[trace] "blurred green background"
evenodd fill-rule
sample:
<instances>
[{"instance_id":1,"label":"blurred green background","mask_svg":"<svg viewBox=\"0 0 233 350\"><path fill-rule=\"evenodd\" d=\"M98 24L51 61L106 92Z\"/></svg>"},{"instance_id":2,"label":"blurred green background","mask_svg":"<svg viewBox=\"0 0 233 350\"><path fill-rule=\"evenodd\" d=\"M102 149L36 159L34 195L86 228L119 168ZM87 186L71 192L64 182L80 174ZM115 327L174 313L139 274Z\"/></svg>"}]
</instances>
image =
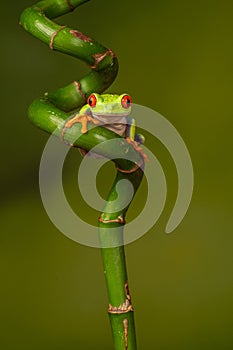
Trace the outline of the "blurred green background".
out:
<instances>
[{"instance_id":1,"label":"blurred green background","mask_svg":"<svg viewBox=\"0 0 233 350\"><path fill-rule=\"evenodd\" d=\"M232 187L232 125L233 110L232 97L233 75L233 1L208 0L202 1L160 0L152 1L120 0L116 2L100 0L88 3L57 21L84 32L115 51L119 58L120 68L118 78L109 91L116 93L128 91L136 103L153 108L173 123L185 141L193 161L195 177L195 190L189 211L180 226L170 236L164 233L167 220L174 204L177 188L177 180L175 167L166 149L156 140L147 138L147 143L161 162L168 181L168 196L165 209L160 219L147 235L126 247L130 286L134 305L139 349L180 350L194 349L229 350L233 348L233 272ZM38 170L41 154L49 136L32 126L27 119L27 108L31 101L46 91L50 91L81 77L88 69L79 61L51 50L18 27L19 15L24 8L31 5L31 1L22 0L1 4L1 151L1 221L0 268L1 272L0 305L0 349L47 349L54 350L95 349L113 349L107 311L107 300L100 251L71 241L58 231L49 220L41 202L38 185ZM79 201L76 185L76 174L81 158L77 151L72 151L67 159L64 179L66 190L73 205ZM130 211L130 216L145 196L146 186L144 182ZM98 177L99 185L104 184L109 171L111 184L112 170L105 167ZM86 210L86 216L93 220L93 212Z\"/></svg>"}]
</instances>

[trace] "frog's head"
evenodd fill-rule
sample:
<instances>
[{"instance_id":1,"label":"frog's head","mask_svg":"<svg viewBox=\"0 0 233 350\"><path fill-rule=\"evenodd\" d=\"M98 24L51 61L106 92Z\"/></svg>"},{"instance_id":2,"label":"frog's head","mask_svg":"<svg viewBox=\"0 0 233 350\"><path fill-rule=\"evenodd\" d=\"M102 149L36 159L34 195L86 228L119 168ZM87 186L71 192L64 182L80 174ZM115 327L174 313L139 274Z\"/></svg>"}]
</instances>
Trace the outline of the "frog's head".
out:
<instances>
[{"instance_id":1,"label":"frog's head","mask_svg":"<svg viewBox=\"0 0 233 350\"><path fill-rule=\"evenodd\" d=\"M91 111L94 116L115 117L126 116L130 114L131 110L132 101L131 97L127 94L115 95L117 94L102 94L102 95L95 93L93 93L88 97L87 102Z\"/></svg>"}]
</instances>

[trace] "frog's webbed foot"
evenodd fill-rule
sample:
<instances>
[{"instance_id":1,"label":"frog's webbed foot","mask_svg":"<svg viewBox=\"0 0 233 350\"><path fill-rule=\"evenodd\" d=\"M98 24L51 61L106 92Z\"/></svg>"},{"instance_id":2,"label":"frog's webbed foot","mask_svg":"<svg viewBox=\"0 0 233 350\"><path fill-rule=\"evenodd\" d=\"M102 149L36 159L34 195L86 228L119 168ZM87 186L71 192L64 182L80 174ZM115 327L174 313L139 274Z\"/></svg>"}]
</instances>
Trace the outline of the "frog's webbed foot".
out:
<instances>
[{"instance_id":1,"label":"frog's webbed foot","mask_svg":"<svg viewBox=\"0 0 233 350\"><path fill-rule=\"evenodd\" d=\"M90 116L85 114L81 115L76 114L76 115L68 119L65 123L62 130L62 140L64 141L65 134L66 130L71 128L74 124L79 123L81 123L82 127L81 129L81 133L87 133L88 130L87 127L88 122L91 122L96 125L97 124L99 124L99 121Z\"/></svg>"},{"instance_id":2,"label":"frog's webbed foot","mask_svg":"<svg viewBox=\"0 0 233 350\"><path fill-rule=\"evenodd\" d=\"M132 140L128 137L127 136L126 141L133 146L136 151L140 153L146 162L149 162L149 159L147 155L146 154L138 144L137 142Z\"/></svg>"}]
</instances>

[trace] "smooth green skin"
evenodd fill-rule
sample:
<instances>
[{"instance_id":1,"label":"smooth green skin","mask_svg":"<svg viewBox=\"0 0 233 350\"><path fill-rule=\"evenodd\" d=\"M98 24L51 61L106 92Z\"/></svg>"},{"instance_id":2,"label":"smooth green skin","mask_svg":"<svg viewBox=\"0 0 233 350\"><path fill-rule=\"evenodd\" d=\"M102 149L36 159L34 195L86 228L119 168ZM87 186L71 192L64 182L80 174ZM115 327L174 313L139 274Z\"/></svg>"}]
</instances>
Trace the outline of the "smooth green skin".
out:
<instances>
[{"instance_id":1,"label":"smooth green skin","mask_svg":"<svg viewBox=\"0 0 233 350\"><path fill-rule=\"evenodd\" d=\"M69 116L68 112L81 107L86 103L86 99L93 91L100 93L110 86L117 74L118 68L117 58L102 45L91 39L87 41L73 36L68 27L61 30L61 26L49 20L71 11L66 0L44 0L23 11L20 20L21 25L30 33L48 45L51 45L51 37L56 33L53 43L53 49L72 55L82 60L92 67L90 73L78 81L80 85L81 93L76 84L72 83L51 93L46 93L43 98L34 100L29 108L29 119L37 126L46 132L53 133L62 139L62 132L65 121ZM98 145L98 153L113 160L119 168L126 170L134 169L135 164L142 164L142 167L131 173L123 173L118 171L108 198L106 206L101 216L105 220L115 219L120 215L125 217L128 207L122 211L108 214L108 210L117 194L116 185L120 179L126 179L130 181L136 191L141 182L143 175L143 160L141 155L123 138L117 134L103 127L96 127L90 124L86 134L81 134L81 124L78 123L66 131L66 140L78 147L88 151ZM123 239L123 230L124 226L118 223L103 223L99 222L99 236L103 247L112 244L113 248L101 248L109 300L110 304L117 307L126 301L125 286L127 277ZM128 334L128 350L136 350L136 342L133 311L120 315L110 314L110 319L113 335L115 350L125 350L123 321L126 317L129 323ZM88 0L70 0L70 4L75 8ZM118 143L117 147L106 145L103 141L116 139ZM106 54L97 66L95 57L99 57L105 52ZM127 153L132 161L122 159L122 158ZM115 234L111 234L111 227L117 228ZM125 193L126 199L129 194Z\"/></svg>"},{"instance_id":2,"label":"smooth green skin","mask_svg":"<svg viewBox=\"0 0 233 350\"><path fill-rule=\"evenodd\" d=\"M124 135L130 137L131 140L134 140L135 134L135 120L127 117L131 114L131 105L127 108L123 107L121 102L123 97L129 94L124 93L119 95L117 94L104 94L92 93L91 95L96 98L96 105L93 107L87 104L82 107L79 112L74 115L74 119L77 116L81 116L85 114L90 114L96 119L100 121L104 122L104 127L111 130L114 129L114 125L110 125L115 122L116 123L119 121L120 124L117 125L117 130L116 132L120 135ZM122 118L124 123L125 124L121 124ZM109 118L109 123L107 122Z\"/></svg>"},{"instance_id":3,"label":"smooth green skin","mask_svg":"<svg viewBox=\"0 0 233 350\"><path fill-rule=\"evenodd\" d=\"M106 116L119 115L127 116L129 115L131 111L131 106L127 109L122 107L121 101L123 96L128 94L124 93L120 95L116 94L103 94L93 93L97 100L96 106L94 107L90 107L88 103L82 107L80 111L80 114L85 113L87 109L91 110L92 114L98 114Z\"/></svg>"}]
</instances>

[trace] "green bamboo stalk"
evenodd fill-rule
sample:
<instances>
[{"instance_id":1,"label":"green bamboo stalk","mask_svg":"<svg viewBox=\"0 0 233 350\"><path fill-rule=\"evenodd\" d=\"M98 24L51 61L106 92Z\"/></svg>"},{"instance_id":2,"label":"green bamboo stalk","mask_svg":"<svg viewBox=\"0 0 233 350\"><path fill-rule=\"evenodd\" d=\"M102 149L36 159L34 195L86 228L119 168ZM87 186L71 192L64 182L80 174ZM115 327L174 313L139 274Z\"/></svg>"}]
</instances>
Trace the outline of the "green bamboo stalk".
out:
<instances>
[{"instance_id":1,"label":"green bamboo stalk","mask_svg":"<svg viewBox=\"0 0 233 350\"><path fill-rule=\"evenodd\" d=\"M125 216L129 206L120 211L112 213L112 204L117 195L116 184L124 178L132 183L135 194L143 176L143 160L141 155L123 138L106 128L89 126L89 133L81 134L81 124L75 124L71 129L67 129L66 140L72 142L75 147L79 147L88 151L98 145L98 153L114 161L117 169L116 176L108 198L106 206L99 219L99 234L105 275L109 300L109 315L113 336L115 350L136 350L136 342L133 311L128 285L124 247L124 230ZM51 20L74 9L89 0L43 0L31 7L24 10L20 19L21 25L30 33L48 45L54 50L58 50L75 57L85 62L90 66L91 72L81 79L50 93L45 93L44 97L33 101L29 108L29 117L32 123L48 133L55 133L61 139L64 122L70 115L66 113L85 104L87 96L94 91L100 93L110 86L117 74L118 68L117 59L113 52L80 32L67 27L60 26ZM105 144L105 141L116 139L117 145ZM131 160L123 159L126 153ZM124 196L128 197L127 191Z\"/></svg>"},{"instance_id":2,"label":"green bamboo stalk","mask_svg":"<svg viewBox=\"0 0 233 350\"><path fill-rule=\"evenodd\" d=\"M44 97L60 109L67 112L80 107L85 104L87 97L94 91L100 94L109 87L116 77L118 70L118 61L113 52L89 37L78 31L68 27L60 26L46 17L54 18L71 11L71 7L68 4L72 5L73 9L89 0L44 0L31 7L24 10L20 18L20 23L24 28L28 32L49 46L53 50L57 50L80 59L90 66L92 71L84 77L50 93L46 93Z\"/></svg>"}]
</instances>

